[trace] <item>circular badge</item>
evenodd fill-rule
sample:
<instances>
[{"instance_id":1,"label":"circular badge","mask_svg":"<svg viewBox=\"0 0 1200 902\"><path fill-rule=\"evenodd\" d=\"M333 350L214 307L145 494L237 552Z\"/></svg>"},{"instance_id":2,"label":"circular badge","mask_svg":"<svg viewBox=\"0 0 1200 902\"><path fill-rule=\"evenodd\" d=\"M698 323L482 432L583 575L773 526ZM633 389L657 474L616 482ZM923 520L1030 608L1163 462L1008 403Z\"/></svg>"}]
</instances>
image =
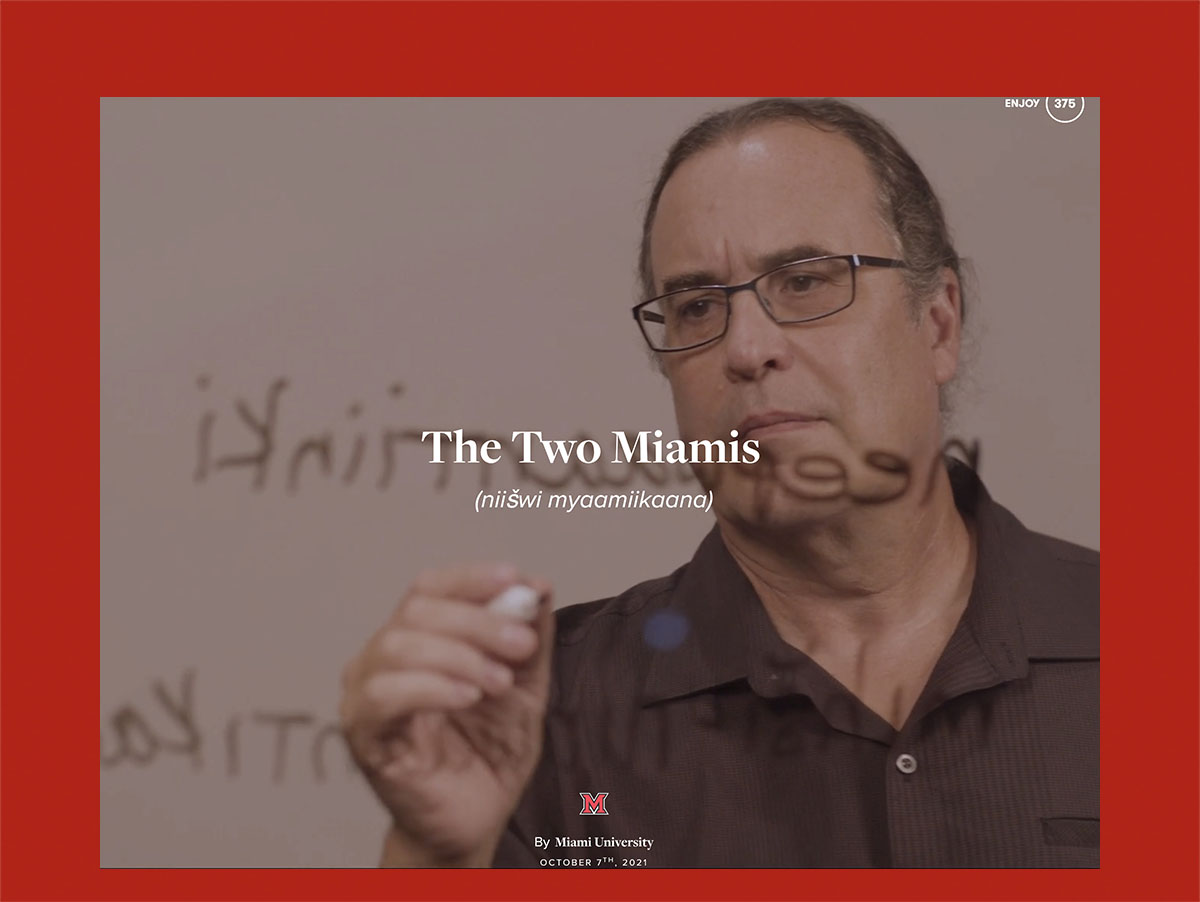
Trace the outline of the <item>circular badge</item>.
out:
<instances>
[{"instance_id":1,"label":"circular badge","mask_svg":"<svg viewBox=\"0 0 1200 902\"><path fill-rule=\"evenodd\" d=\"M1084 107L1084 97L1045 97L1046 109L1051 118L1060 123L1070 123L1081 117Z\"/></svg>"}]
</instances>

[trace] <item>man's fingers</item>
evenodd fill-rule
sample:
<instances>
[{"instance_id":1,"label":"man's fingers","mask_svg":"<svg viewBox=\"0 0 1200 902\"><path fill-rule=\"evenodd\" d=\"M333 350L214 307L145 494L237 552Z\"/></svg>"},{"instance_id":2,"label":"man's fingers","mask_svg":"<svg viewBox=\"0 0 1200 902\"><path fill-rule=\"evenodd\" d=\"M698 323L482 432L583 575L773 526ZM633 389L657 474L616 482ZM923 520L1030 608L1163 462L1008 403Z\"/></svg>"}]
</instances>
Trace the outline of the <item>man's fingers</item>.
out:
<instances>
[{"instance_id":1,"label":"man's fingers","mask_svg":"<svg viewBox=\"0 0 1200 902\"><path fill-rule=\"evenodd\" d=\"M358 729L376 730L388 722L420 710L455 710L465 708L479 701L483 691L477 686L431 671L406 670L402 671L379 671L369 677L345 714L346 723Z\"/></svg>"},{"instance_id":2,"label":"man's fingers","mask_svg":"<svg viewBox=\"0 0 1200 902\"><path fill-rule=\"evenodd\" d=\"M485 602L515 582L519 576L519 570L515 565L503 562L489 562L472 564L450 569L424 571L414 580L409 594L461 599L478 602Z\"/></svg>"},{"instance_id":3,"label":"man's fingers","mask_svg":"<svg viewBox=\"0 0 1200 902\"><path fill-rule=\"evenodd\" d=\"M381 669L425 670L437 673L478 686L489 694L500 694L513 685L513 673L511 668L490 658L474 647L462 641L434 633L397 629L392 629L381 635L378 647L378 664Z\"/></svg>"},{"instance_id":4,"label":"man's fingers","mask_svg":"<svg viewBox=\"0 0 1200 902\"><path fill-rule=\"evenodd\" d=\"M519 665L532 655L538 644L537 634L531 626L509 617L488 610L472 602L416 595L410 598L395 622L396 626L406 630L439 634L465 642L503 661Z\"/></svg>"}]
</instances>

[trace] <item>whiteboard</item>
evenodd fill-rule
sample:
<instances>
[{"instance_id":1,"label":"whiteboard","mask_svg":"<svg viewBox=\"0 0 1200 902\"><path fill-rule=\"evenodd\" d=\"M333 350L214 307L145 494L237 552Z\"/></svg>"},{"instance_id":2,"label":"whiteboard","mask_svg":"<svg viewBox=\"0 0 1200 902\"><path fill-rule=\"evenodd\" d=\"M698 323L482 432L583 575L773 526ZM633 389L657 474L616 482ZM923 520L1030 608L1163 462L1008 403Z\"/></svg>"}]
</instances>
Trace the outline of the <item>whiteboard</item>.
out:
<instances>
[{"instance_id":1,"label":"whiteboard","mask_svg":"<svg viewBox=\"0 0 1200 902\"><path fill-rule=\"evenodd\" d=\"M341 668L386 616L417 569L467 559L511 559L553 581L560 606L609 596L685 563L712 520L696 510L474 510L480 492L696 489L680 466L518 467L511 452L498 464L432 465L420 431L461 428L479 438L539 429L548 438L592 437L611 449L611 431L675 430L668 385L652 366L631 318L641 212L662 155L678 132L724 99L112 99L101 102L101 862L102 866L351 867L376 864L385 819L334 735ZM980 472L993 495L1035 529L1099 547L1099 107L1094 98L1070 125L991 99L858 100L894 128L941 194L959 251L973 263L967 325L977 347L951 434L980 445Z\"/></svg>"}]
</instances>

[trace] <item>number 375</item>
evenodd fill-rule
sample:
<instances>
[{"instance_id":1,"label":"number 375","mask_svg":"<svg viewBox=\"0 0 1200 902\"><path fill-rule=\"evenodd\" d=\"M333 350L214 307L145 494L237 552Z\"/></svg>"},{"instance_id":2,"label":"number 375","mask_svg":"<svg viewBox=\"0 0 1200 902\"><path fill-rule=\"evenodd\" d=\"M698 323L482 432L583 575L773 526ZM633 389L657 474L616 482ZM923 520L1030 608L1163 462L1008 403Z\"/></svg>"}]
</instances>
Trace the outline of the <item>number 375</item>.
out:
<instances>
[{"instance_id":1,"label":"number 375","mask_svg":"<svg viewBox=\"0 0 1200 902\"><path fill-rule=\"evenodd\" d=\"M1073 109L1076 105L1076 98L1054 98L1054 104L1055 108L1064 108Z\"/></svg>"}]
</instances>

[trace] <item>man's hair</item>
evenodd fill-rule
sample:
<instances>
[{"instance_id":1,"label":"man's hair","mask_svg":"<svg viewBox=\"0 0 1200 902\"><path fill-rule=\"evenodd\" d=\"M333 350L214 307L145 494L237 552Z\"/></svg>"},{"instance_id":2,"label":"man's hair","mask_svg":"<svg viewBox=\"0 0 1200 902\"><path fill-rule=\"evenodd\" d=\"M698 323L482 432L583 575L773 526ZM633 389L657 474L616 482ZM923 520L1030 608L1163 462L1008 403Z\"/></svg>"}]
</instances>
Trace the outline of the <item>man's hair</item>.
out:
<instances>
[{"instance_id":1,"label":"man's hair","mask_svg":"<svg viewBox=\"0 0 1200 902\"><path fill-rule=\"evenodd\" d=\"M713 113L696 122L675 141L662 165L648 203L643 226L638 268L644 300L655 294L650 256L650 236L661 195L667 182L684 161L722 140L737 137L758 126L780 122L793 122L844 135L864 153L878 184L879 211L909 269L904 271L914 309L937 288L942 267L949 267L958 278L962 293L962 263L952 244L939 200L918 165L884 124L850 104L830 99L807 100L776 98L756 101ZM838 249L852 254L859 249Z\"/></svg>"}]
</instances>

